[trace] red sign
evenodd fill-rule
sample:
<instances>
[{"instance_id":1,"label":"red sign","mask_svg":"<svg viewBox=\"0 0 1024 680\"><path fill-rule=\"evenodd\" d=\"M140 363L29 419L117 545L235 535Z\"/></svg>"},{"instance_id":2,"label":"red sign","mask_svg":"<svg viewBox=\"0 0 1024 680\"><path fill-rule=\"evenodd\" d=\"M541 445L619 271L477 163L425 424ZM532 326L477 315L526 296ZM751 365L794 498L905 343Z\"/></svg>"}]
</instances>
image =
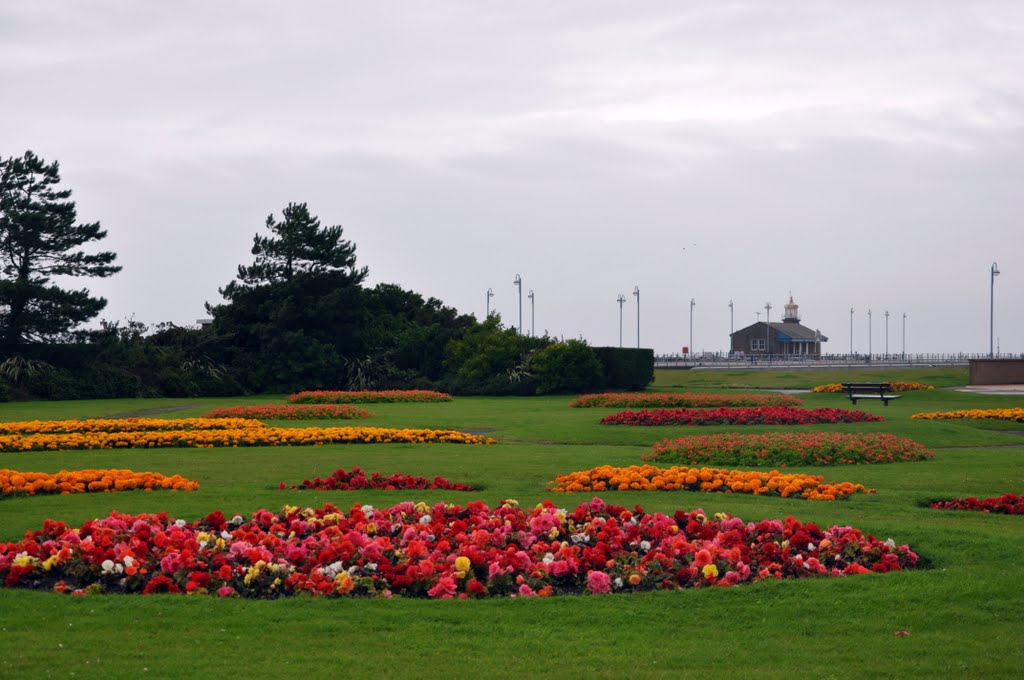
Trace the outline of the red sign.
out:
<instances>
[{"instance_id":1,"label":"red sign","mask_svg":"<svg viewBox=\"0 0 1024 680\"><path fill-rule=\"evenodd\" d=\"M689 349L688 346L683 346L682 348L682 352L683 354L687 354L689 353Z\"/></svg>"}]
</instances>

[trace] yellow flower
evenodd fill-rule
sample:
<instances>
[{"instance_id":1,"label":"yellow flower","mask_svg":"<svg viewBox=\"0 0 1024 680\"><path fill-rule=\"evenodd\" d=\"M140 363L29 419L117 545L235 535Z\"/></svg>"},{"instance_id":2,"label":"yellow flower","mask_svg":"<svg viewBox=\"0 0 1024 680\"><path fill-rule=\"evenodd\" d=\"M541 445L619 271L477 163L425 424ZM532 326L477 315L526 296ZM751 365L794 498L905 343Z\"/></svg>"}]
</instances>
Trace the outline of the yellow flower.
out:
<instances>
[{"instance_id":1,"label":"yellow flower","mask_svg":"<svg viewBox=\"0 0 1024 680\"><path fill-rule=\"evenodd\" d=\"M708 580L712 580L717 577L719 573L716 564L708 564L703 567L702 572L704 578Z\"/></svg>"},{"instance_id":2,"label":"yellow flower","mask_svg":"<svg viewBox=\"0 0 1024 680\"><path fill-rule=\"evenodd\" d=\"M471 562L469 558L465 556L460 556L455 559L454 566L456 572L461 572L463 573L468 572L471 567Z\"/></svg>"}]
</instances>

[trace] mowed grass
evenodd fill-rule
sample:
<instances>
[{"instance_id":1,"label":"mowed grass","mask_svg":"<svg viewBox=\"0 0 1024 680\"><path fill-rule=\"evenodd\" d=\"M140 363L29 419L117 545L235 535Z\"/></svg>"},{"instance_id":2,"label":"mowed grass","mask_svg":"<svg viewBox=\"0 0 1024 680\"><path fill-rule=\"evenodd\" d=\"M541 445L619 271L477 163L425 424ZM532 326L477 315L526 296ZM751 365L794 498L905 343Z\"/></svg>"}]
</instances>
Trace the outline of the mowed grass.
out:
<instances>
[{"instance_id":1,"label":"mowed grass","mask_svg":"<svg viewBox=\"0 0 1024 680\"><path fill-rule=\"evenodd\" d=\"M700 507L709 513L727 512L747 520L791 516L825 525L848 524L913 547L926 565L916 572L757 584L671 593L473 601L288 599L252 601L176 596L100 596L79 598L0 588L0 677L205 677L247 674L318 677L662 677L1019 677L1024 659L1024 518L926 509L929 499L1024 492L1024 426L1000 422L910 420L918 411L1024 406L1019 396L984 396L939 389L909 393L888 405L861 402L857 407L886 416L885 423L820 427L840 431L877 430L914 438L937 452L936 459L920 463L792 469L865 484L879 492L833 503L694 492L608 492L602 496L613 503L667 512ZM641 463L640 454L661 438L737 430L729 427L616 427L597 424L611 409L569 409L569 397L532 398L458 398L449 404L373 404L374 419L329 424L486 430L501 443L493 446L427 445L360 445L295 448L190 449L0 454L0 467L52 471L90 467L122 467L183 475L201 481L200 491L47 496L0 500L0 540L15 540L50 517L75 524L111 512L158 512L193 520L215 509L246 515L261 507L279 509L283 504L389 505L405 500L494 503L512 497L529 506L547 497L568 508L592 496L551 494L544 487L557 474L600 465ZM130 400L1 404L0 420L97 417L170 408L165 417L195 416L215 406L283 401L280 395L240 399ZM280 492L276 486L358 465L366 470L442 476L481 487L481 492ZM951 384L957 375L936 376L904 371L886 379ZM807 406L852 407L843 395L803 395ZM807 385L854 379L800 372ZM723 387L747 380L731 371L718 374ZM814 427L743 427L743 432ZM750 371L750 382L760 382L765 371ZM702 381L715 377L716 371L702 371Z\"/></svg>"}]
</instances>

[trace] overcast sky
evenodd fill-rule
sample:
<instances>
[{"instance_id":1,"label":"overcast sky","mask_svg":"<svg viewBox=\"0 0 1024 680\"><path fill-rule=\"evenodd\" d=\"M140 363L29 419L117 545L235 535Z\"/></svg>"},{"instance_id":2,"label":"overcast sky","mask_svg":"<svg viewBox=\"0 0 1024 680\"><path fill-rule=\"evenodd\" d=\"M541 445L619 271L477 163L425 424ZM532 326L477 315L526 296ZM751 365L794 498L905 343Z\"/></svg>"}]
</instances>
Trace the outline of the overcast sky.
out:
<instances>
[{"instance_id":1,"label":"overcast sky","mask_svg":"<svg viewBox=\"0 0 1024 680\"><path fill-rule=\"evenodd\" d=\"M327 225L340 224L370 272L369 283L396 283L482 319L488 299L507 325L518 325L517 273L522 277L523 330L531 331L530 290L535 292L535 331L618 346L622 293L623 344L637 345L636 287L640 287L640 343L663 355L692 344L696 351L727 350L731 318L736 330L764 319L766 301L776 321L791 291L806 325L830 337L823 351L849 352L851 327L856 352L871 349L888 348L892 352L907 352L983 353L989 348L990 267L996 262L994 329L1002 352L1024 353L1024 2L1009 0L694 2L455 2L353 2L0 0L0 157L31 151L58 162L84 221L100 221L124 271L109 279L81 282L109 300L104 318L193 324L250 256L252 237L289 202L304 202Z\"/></svg>"}]
</instances>

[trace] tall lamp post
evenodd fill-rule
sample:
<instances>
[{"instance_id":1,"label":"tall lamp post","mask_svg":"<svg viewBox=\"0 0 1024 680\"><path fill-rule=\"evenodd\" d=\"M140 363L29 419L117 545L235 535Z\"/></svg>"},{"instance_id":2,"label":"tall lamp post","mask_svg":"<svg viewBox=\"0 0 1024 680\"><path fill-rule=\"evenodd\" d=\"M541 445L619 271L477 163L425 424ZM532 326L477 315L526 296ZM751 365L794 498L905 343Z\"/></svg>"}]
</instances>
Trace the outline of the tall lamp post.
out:
<instances>
[{"instance_id":1,"label":"tall lamp post","mask_svg":"<svg viewBox=\"0 0 1024 680\"><path fill-rule=\"evenodd\" d=\"M691 298L690 303L690 312L689 335L689 346L691 357L694 353L693 342L693 309L695 305L695 301L694 298Z\"/></svg>"},{"instance_id":2,"label":"tall lamp post","mask_svg":"<svg viewBox=\"0 0 1024 680\"><path fill-rule=\"evenodd\" d=\"M993 262L991 266L990 275L990 357L994 356L993 348L994 326L994 278L1000 274L997 263Z\"/></svg>"},{"instance_id":3,"label":"tall lamp post","mask_svg":"<svg viewBox=\"0 0 1024 680\"><path fill-rule=\"evenodd\" d=\"M516 273L513 283L517 287L518 291L519 307L519 319L518 330L520 335L522 335L522 280L520 275Z\"/></svg>"},{"instance_id":4,"label":"tall lamp post","mask_svg":"<svg viewBox=\"0 0 1024 680\"><path fill-rule=\"evenodd\" d=\"M766 341L765 350L766 356L770 356L769 352L770 348L770 311L772 307L770 302L766 302L765 306L766 314Z\"/></svg>"},{"instance_id":5,"label":"tall lamp post","mask_svg":"<svg viewBox=\"0 0 1024 680\"><path fill-rule=\"evenodd\" d=\"M854 309L855 308L851 307L850 312L850 354L852 358L853 352L853 327L854 313Z\"/></svg>"},{"instance_id":6,"label":"tall lamp post","mask_svg":"<svg viewBox=\"0 0 1024 680\"><path fill-rule=\"evenodd\" d=\"M906 359L905 345L906 335L906 324L907 314L905 311L902 315L902 345L901 352L903 359Z\"/></svg>"},{"instance_id":7,"label":"tall lamp post","mask_svg":"<svg viewBox=\"0 0 1024 680\"><path fill-rule=\"evenodd\" d=\"M889 348L888 343L888 327L889 329L888 323L890 314L887 309L884 314L885 318L885 353L888 359Z\"/></svg>"},{"instance_id":8,"label":"tall lamp post","mask_svg":"<svg viewBox=\"0 0 1024 680\"><path fill-rule=\"evenodd\" d=\"M869 324L869 351L868 358L870 362L873 353L872 346L872 313L870 309L868 309L867 313Z\"/></svg>"},{"instance_id":9,"label":"tall lamp post","mask_svg":"<svg viewBox=\"0 0 1024 680\"><path fill-rule=\"evenodd\" d=\"M535 296L533 290L531 289L528 294L528 297L530 301L531 311L531 337L535 337Z\"/></svg>"},{"instance_id":10,"label":"tall lamp post","mask_svg":"<svg viewBox=\"0 0 1024 680\"><path fill-rule=\"evenodd\" d=\"M492 289L488 288L486 292L486 317L489 318L490 314L490 301L494 294Z\"/></svg>"},{"instance_id":11,"label":"tall lamp post","mask_svg":"<svg viewBox=\"0 0 1024 680\"><path fill-rule=\"evenodd\" d=\"M636 298L637 302L637 348L640 349L640 290L637 284L632 294Z\"/></svg>"},{"instance_id":12,"label":"tall lamp post","mask_svg":"<svg viewBox=\"0 0 1024 680\"><path fill-rule=\"evenodd\" d=\"M730 311L730 337L729 350L730 356L733 349L732 342L732 338L734 331L734 304L731 299L728 304Z\"/></svg>"},{"instance_id":13,"label":"tall lamp post","mask_svg":"<svg viewBox=\"0 0 1024 680\"><path fill-rule=\"evenodd\" d=\"M625 296L623 294L619 294L616 300L618 303L620 308L619 339L619 347L622 348L623 338L623 306L626 300Z\"/></svg>"}]
</instances>

